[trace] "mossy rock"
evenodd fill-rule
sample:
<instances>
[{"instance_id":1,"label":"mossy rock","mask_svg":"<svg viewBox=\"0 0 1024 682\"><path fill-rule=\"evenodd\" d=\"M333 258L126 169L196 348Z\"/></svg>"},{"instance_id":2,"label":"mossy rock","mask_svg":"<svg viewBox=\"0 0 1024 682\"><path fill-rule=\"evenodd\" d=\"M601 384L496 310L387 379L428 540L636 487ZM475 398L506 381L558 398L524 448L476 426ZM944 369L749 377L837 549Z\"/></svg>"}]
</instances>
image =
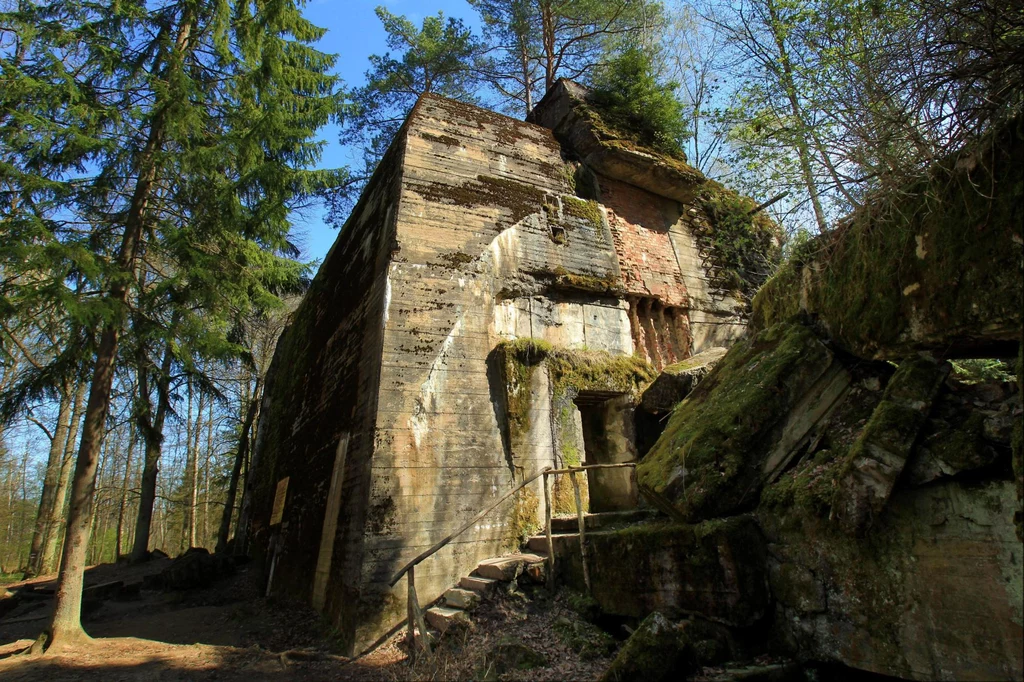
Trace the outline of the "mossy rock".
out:
<instances>
[{"instance_id":1,"label":"mossy rock","mask_svg":"<svg viewBox=\"0 0 1024 682\"><path fill-rule=\"evenodd\" d=\"M684 521L691 522L730 514L756 506L761 488L763 461L774 441L776 429L790 410L832 363L833 355L809 328L794 322L777 325L735 345L687 398L676 407L663 434L637 467L637 479L642 490L672 505Z\"/></svg>"},{"instance_id":2,"label":"mossy rock","mask_svg":"<svg viewBox=\"0 0 1024 682\"><path fill-rule=\"evenodd\" d=\"M583 660L590 660L609 657L616 649L616 642L609 634L596 626L583 620L562 617L555 620L552 626L553 631L560 641L572 650Z\"/></svg>"},{"instance_id":3,"label":"mossy rock","mask_svg":"<svg viewBox=\"0 0 1024 682\"><path fill-rule=\"evenodd\" d=\"M660 613L654 612L644 619L623 646L604 675L600 678L601 682L624 682L638 680L649 682L684 679L697 670L696 662L686 629L682 624L674 623Z\"/></svg>"},{"instance_id":4,"label":"mossy rock","mask_svg":"<svg viewBox=\"0 0 1024 682\"><path fill-rule=\"evenodd\" d=\"M548 661L544 655L530 647L519 642L511 636L505 636L487 653L483 670L479 671L480 679L487 680L495 680L506 673L513 671L526 671L547 665Z\"/></svg>"},{"instance_id":5,"label":"mossy rock","mask_svg":"<svg viewBox=\"0 0 1024 682\"><path fill-rule=\"evenodd\" d=\"M851 217L806 244L754 297L752 319L756 328L766 328L803 311L817 317L838 346L859 357L897 360L919 350L964 357L999 357L1020 337L1022 321L1021 228L1024 220L1024 119L1019 114L976 146L936 163L925 177L896 191L871 197Z\"/></svg>"}]
</instances>

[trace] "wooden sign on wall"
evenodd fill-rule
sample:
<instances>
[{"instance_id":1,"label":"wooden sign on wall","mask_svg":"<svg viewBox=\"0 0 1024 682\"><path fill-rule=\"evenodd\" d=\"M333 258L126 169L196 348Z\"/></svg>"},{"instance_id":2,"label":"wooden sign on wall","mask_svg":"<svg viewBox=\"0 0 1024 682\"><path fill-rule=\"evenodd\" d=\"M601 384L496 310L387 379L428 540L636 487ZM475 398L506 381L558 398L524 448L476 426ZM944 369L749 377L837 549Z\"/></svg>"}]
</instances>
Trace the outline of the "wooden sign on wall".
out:
<instances>
[{"instance_id":1,"label":"wooden sign on wall","mask_svg":"<svg viewBox=\"0 0 1024 682\"><path fill-rule=\"evenodd\" d=\"M285 477L278 482L275 495L270 522L271 526L281 523L283 516L288 485L289 477Z\"/></svg>"}]
</instances>

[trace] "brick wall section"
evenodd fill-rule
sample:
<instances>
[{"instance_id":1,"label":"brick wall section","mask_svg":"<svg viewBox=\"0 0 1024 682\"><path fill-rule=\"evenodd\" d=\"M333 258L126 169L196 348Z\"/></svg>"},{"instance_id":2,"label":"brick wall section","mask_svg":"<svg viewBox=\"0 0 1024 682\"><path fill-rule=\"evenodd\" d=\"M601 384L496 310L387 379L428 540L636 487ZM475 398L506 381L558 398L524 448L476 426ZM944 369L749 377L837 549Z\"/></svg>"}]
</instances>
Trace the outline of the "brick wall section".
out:
<instances>
[{"instance_id":1,"label":"brick wall section","mask_svg":"<svg viewBox=\"0 0 1024 682\"><path fill-rule=\"evenodd\" d=\"M615 180L601 177L601 203L607 208L607 215L620 265L627 294L661 299L662 304L670 306L688 307L688 294L668 231L680 218L682 211L679 203Z\"/></svg>"}]
</instances>

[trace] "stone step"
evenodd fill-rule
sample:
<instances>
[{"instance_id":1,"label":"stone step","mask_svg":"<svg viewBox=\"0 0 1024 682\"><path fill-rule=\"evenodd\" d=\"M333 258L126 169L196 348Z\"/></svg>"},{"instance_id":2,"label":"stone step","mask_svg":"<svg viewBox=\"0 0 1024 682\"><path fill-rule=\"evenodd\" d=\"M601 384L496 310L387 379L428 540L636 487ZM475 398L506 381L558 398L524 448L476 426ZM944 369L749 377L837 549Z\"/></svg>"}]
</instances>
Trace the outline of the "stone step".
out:
<instances>
[{"instance_id":1,"label":"stone step","mask_svg":"<svg viewBox=\"0 0 1024 682\"><path fill-rule=\"evenodd\" d=\"M463 610L454 608L437 606L427 610L424 615L427 623L433 628L442 633L446 632L452 626L460 623L469 624L469 615Z\"/></svg>"},{"instance_id":2,"label":"stone step","mask_svg":"<svg viewBox=\"0 0 1024 682\"><path fill-rule=\"evenodd\" d=\"M492 579L473 575L460 578L459 586L464 589L472 591L481 596L485 596L491 593L499 581Z\"/></svg>"},{"instance_id":3,"label":"stone step","mask_svg":"<svg viewBox=\"0 0 1024 682\"><path fill-rule=\"evenodd\" d=\"M650 509L637 509L624 511L593 513L584 515L585 528L588 532L607 528L611 526L626 525L651 520L657 515L657 511ZM578 521L576 516L561 516L552 518L552 533L576 533L578 529Z\"/></svg>"},{"instance_id":4,"label":"stone step","mask_svg":"<svg viewBox=\"0 0 1024 682\"><path fill-rule=\"evenodd\" d=\"M477 592L471 590L460 588L450 588L444 594L445 604L450 607L470 611L476 608L479 604L481 597Z\"/></svg>"},{"instance_id":5,"label":"stone step","mask_svg":"<svg viewBox=\"0 0 1024 682\"><path fill-rule=\"evenodd\" d=\"M548 544L546 535L541 535L537 536L534 536L528 539L527 547L530 551L547 554L548 552Z\"/></svg>"},{"instance_id":6,"label":"stone step","mask_svg":"<svg viewBox=\"0 0 1024 682\"><path fill-rule=\"evenodd\" d=\"M478 575L495 580L506 582L513 580L530 564L542 564L546 559L545 555L533 553L515 554L485 560L479 563L476 571Z\"/></svg>"}]
</instances>

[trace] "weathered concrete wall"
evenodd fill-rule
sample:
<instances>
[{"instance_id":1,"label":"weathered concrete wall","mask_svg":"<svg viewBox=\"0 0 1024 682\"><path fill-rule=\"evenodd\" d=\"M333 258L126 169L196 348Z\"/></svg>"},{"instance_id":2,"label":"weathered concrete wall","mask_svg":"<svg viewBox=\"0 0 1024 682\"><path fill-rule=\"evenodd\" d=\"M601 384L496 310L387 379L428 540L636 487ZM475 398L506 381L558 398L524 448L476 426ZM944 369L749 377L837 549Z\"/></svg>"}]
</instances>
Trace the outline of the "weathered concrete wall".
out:
<instances>
[{"instance_id":1,"label":"weathered concrete wall","mask_svg":"<svg viewBox=\"0 0 1024 682\"><path fill-rule=\"evenodd\" d=\"M588 565L594 597L604 613L642 618L656 611L675 618L694 613L719 622L741 627L752 626L771 611L771 603L766 565L766 544L754 518L748 515L693 525L652 523L619 530L588 533ZM561 583L585 592L578 536L555 536L557 579Z\"/></svg>"},{"instance_id":2,"label":"weathered concrete wall","mask_svg":"<svg viewBox=\"0 0 1024 682\"><path fill-rule=\"evenodd\" d=\"M611 445L594 457L631 458L630 409L653 374L644 359L632 357L639 345L657 366L681 359L710 342L720 345L740 334L746 319L737 300L714 290L690 231L694 214L676 198L630 184L629 178L581 169L578 155L548 129L431 95L419 100L321 270L279 347L260 431L258 522L267 526L277 481L290 476L280 543L260 528L256 544L278 548L274 588L312 601L332 618L351 652L364 648L404 618L406 591L387 584L400 567L542 467L580 463L587 449L576 401L621 399L614 412ZM431 602L483 559L514 546L541 518L543 494L539 482L416 568L420 601ZM498 347L516 339L547 348L543 371L531 373L522 388L527 413L516 412ZM634 496L631 479L620 472L597 481L606 504L619 507ZM555 488L555 507L570 512L571 490L563 480ZM590 192L577 191L578 176L590 173ZM530 427L517 432L518 418Z\"/></svg>"},{"instance_id":3,"label":"weathered concrete wall","mask_svg":"<svg viewBox=\"0 0 1024 682\"><path fill-rule=\"evenodd\" d=\"M1015 502L1014 484L1008 480L968 484L952 481L897 492L880 524L867 539L852 539L838 532L830 522L799 509L762 511L761 522L770 541L772 591L779 603L775 620L776 632L790 649L808 658L842 661L850 666L887 675L920 680L974 680L1019 679L1024 675L1022 568L1021 546L1011 520Z\"/></svg>"},{"instance_id":4,"label":"weathered concrete wall","mask_svg":"<svg viewBox=\"0 0 1024 682\"><path fill-rule=\"evenodd\" d=\"M334 620L343 639L351 644L362 596L363 529L371 483L370 466L375 447L374 432L387 294L387 269L394 238L404 145L401 140L388 152L278 343L267 384L252 466L254 489L251 535L253 550L267 572L276 548L272 592L315 602ZM282 523L269 526L278 481L289 478ZM333 482L337 518L325 519ZM318 566L321 574L318 598L313 598ZM324 521L330 524L325 538Z\"/></svg>"}]
</instances>

